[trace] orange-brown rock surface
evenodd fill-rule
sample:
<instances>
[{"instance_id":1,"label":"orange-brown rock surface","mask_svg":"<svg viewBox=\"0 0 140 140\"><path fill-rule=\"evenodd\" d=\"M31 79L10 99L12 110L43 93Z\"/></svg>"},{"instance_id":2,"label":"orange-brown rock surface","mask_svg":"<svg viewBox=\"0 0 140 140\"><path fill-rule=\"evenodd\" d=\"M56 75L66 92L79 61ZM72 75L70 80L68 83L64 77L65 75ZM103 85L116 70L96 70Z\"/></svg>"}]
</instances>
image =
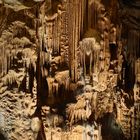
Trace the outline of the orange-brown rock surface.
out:
<instances>
[{"instance_id":1,"label":"orange-brown rock surface","mask_svg":"<svg viewBox=\"0 0 140 140\"><path fill-rule=\"evenodd\" d=\"M32 0L28 1L24 0L0 0L0 140L84 140L137 140L140 138L139 134L140 128L140 53L140 40L139 11L140 4L138 0L130 1L126 2L122 0Z\"/></svg>"}]
</instances>

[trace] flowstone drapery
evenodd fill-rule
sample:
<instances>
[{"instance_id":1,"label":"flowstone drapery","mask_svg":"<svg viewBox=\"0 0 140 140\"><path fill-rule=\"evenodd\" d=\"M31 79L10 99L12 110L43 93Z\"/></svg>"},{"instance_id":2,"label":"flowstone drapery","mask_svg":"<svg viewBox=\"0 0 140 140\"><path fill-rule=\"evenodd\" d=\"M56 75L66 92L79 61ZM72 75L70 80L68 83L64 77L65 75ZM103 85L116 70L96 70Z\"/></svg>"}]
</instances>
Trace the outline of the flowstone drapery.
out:
<instances>
[{"instance_id":1,"label":"flowstone drapery","mask_svg":"<svg viewBox=\"0 0 140 140\"><path fill-rule=\"evenodd\" d=\"M137 140L140 138L139 134L140 128L140 60L140 32L139 21L139 4L138 0L133 1L127 0L127 2L120 0L34 0L26 1L24 0L0 0L0 92L0 139L17 140L94 140Z\"/></svg>"}]
</instances>

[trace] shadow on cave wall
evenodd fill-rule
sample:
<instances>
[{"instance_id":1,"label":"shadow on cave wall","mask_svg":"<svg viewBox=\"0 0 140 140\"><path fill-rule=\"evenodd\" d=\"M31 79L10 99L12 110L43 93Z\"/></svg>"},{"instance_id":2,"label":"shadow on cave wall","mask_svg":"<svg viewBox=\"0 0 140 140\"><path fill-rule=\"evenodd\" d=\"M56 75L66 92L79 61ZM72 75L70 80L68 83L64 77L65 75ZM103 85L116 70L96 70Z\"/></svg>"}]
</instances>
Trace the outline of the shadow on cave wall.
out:
<instances>
[{"instance_id":1,"label":"shadow on cave wall","mask_svg":"<svg viewBox=\"0 0 140 140\"><path fill-rule=\"evenodd\" d=\"M0 140L7 140L6 136L1 132L0 133Z\"/></svg>"},{"instance_id":2,"label":"shadow on cave wall","mask_svg":"<svg viewBox=\"0 0 140 140\"><path fill-rule=\"evenodd\" d=\"M124 140L123 132L122 131L120 125L116 122L115 117L113 113L106 113L100 120L100 121L102 125L101 133L102 133L103 140Z\"/></svg>"}]
</instances>

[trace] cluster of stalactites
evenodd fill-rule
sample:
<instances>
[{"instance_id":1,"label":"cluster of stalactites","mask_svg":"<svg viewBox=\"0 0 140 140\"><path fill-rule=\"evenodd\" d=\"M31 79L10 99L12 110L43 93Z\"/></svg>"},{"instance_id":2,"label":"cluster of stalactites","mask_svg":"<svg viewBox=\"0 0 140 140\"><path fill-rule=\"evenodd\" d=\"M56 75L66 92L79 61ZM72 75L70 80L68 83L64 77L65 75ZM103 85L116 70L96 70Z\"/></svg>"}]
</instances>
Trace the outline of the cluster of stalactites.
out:
<instances>
[{"instance_id":1,"label":"cluster of stalactites","mask_svg":"<svg viewBox=\"0 0 140 140\"><path fill-rule=\"evenodd\" d=\"M83 39L79 44L80 44L81 54L82 59L81 57L81 59L84 71L86 71L86 56L89 57L90 63L90 73L88 74L92 74L94 71L95 73L98 72L99 68L99 62L100 48L100 44L97 42L96 42L95 38L87 38Z\"/></svg>"},{"instance_id":2,"label":"cluster of stalactites","mask_svg":"<svg viewBox=\"0 0 140 140\"><path fill-rule=\"evenodd\" d=\"M1 54L0 59L0 73L2 77L3 75L7 74L8 70L14 65L14 59L16 58L17 52L17 46L16 45L14 46L10 44L8 44L5 42L3 43L2 43L0 48L1 52L0 50ZM6 49L5 47L6 44Z\"/></svg>"}]
</instances>

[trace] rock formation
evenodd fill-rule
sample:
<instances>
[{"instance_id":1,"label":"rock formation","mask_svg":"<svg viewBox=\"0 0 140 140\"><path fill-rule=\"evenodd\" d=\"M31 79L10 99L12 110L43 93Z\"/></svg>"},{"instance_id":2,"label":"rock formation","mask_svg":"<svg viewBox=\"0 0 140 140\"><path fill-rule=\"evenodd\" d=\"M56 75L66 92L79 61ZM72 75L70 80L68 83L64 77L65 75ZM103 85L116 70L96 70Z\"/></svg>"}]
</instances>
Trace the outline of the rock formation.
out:
<instances>
[{"instance_id":1,"label":"rock formation","mask_svg":"<svg viewBox=\"0 0 140 140\"><path fill-rule=\"evenodd\" d=\"M0 139L17 140L94 140L138 140L140 137L140 76L140 28L139 21L140 9L139 11L140 4L138 0L127 0L127 2L120 0L34 0L27 1L25 0L0 0L0 92Z\"/></svg>"}]
</instances>

